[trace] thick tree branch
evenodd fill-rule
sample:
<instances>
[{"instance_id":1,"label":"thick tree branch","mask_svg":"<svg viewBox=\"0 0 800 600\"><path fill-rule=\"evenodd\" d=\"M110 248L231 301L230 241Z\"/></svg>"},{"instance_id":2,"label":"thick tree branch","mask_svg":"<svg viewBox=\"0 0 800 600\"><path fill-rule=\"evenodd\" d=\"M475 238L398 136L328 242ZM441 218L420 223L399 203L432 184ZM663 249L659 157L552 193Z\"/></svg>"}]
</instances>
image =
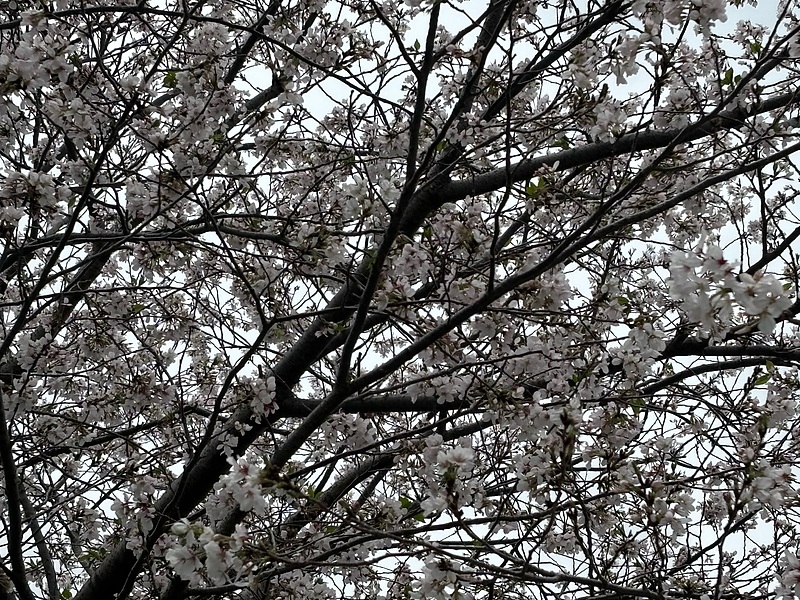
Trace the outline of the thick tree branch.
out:
<instances>
[{"instance_id":1,"label":"thick tree branch","mask_svg":"<svg viewBox=\"0 0 800 600\"><path fill-rule=\"evenodd\" d=\"M724 111L711 121L699 125L692 124L684 128L661 130L649 130L626 134L613 142L602 142L580 146L545 156L521 161L512 166L509 174L504 167L464 180L451 181L440 193L439 205L464 199L468 196L476 196L499 190L507 183L509 176L512 182L517 183L525 181L536 175L542 167L552 167L560 171L579 167L610 158L638 152L666 147L677 138L683 143L699 140L723 131L742 128L749 118L775 110L792 106L800 103L800 91L792 91L742 109Z\"/></svg>"}]
</instances>

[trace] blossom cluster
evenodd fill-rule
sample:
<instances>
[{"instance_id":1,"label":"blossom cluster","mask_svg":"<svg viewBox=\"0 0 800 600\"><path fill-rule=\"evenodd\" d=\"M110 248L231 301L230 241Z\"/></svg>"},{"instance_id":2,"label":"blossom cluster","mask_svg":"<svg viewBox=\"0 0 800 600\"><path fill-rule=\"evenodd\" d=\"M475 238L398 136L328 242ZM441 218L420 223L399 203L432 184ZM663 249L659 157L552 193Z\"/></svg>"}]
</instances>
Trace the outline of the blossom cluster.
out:
<instances>
[{"instance_id":1,"label":"blossom cluster","mask_svg":"<svg viewBox=\"0 0 800 600\"><path fill-rule=\"evenodd\" d=\"M679 303L690 321L698 324L702 333L721 338L735 322L737 308L741 314L740 319L753 320L762 333L769 334L774 330L781 315L793 304L787 292L789 288L785 286L774 276L767 274L738 272L738 264L725 259L720 248L713 245L690 252L676 251L671 256L669 266L670 273L669 290L671 297Z\"/></svg>"},{"instance_id":2,"label":"blossom cluster","mask_svg":"<svg viewBox=\"0 0 800 600\"><path fill-rule=\"evenodd\" d=\"M245 563L237 553L243 549L249 540L249 535L245 526L239 523L231 536L219 536L209 527L190 523L184 519L174 524L170 532L181 540L166 551L165 557L176 575L192 584L198 584L206 578L213 584L220 585L233 582L247 585L248 570L253 566Z\"/></svg>"},{"instance_id":3,"label":"blossom cluster","mask_svg":"<svg viewBox=\"0 0 800 600\"><path fill-rule=\"evenodd\" d=\"M421 504L422 510L427 514L434 514L446 509L458 510L460 506L468 505L473 491L469 486L474 485L474 481L470 481L475 464L475 456L472 448L464 446L457 446L450 448L443 447L441 436L433 435L426 439L423 454L426 465L427 478L429 487L427 496Z\"/></svg>"},{"instance_id":4,"label":"blossom cluster","mask_svg":"<svg viewBox=\"0 0 800 600\"><path fill-rule=\"evenodd\" d=\"M237 503L240 510L247 512L253 511L257 514L262 514L267 506L262 487L262 475L260 470L242 457L235 459L229 456L228 460L233 467L230 473L223 477L215 486L222 496L229 496Z\"/></svg>"},{"instance_id":5,"label":"blossom cluster","mask_svg":"<svg viewBox=\"0 0 800 600\"><path fill-rule=\"evenodd\" d=\"M118 597L321 598L583 598L600 595L719 598L799 592L798 380L795 286L800 268L796 256L798 123L797 2L747 14L744 0L504 1L373 0L260 2L249 0L91 0L78 10L70 0L0 0L0 384L5 420L0 419L1 492L2 548L20 598Z\"/></svg>"}]
</instances>

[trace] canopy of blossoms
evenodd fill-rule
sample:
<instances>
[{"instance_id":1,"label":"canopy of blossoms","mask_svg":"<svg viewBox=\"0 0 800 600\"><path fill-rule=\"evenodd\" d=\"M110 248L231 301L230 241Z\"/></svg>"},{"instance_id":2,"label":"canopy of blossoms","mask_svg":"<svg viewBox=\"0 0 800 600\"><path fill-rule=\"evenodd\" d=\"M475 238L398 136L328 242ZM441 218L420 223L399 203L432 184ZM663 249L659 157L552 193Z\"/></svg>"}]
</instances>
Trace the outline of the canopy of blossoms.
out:
<instances>
[{"instance_id":1,"label":"canopy of blossoms","mask_svg":"<svg viewBox=\"0 0 800 600\"><path fill-rule=\"evenodd\" d=\"M63 600L152 599L547 599L752 600L799 595L800 311L800 172L800 13L797 1L645 0L5 0L0 15L0 598Z\"/></svg>"}]
</instances>

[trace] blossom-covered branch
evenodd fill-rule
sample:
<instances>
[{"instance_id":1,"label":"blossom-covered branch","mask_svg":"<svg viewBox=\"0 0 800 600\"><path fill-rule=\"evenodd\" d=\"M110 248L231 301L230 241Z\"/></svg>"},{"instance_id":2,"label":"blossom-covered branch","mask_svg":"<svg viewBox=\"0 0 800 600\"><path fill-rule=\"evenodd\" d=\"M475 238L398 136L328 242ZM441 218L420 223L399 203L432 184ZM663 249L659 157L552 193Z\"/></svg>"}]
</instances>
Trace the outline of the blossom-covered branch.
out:
<instances>
[{"instance_id":1,"label":"blossom-covered branch","mask_svg":"<svg viewBox=\"0 0 800 600\"><path fill-rule=\"evenodd\" d=\"M798 215L798 16L796 3L725 3L718 0L543 2L536 0L488 0L482 4L421 0L83 2L15 0L0 5L0 456L5 537L0 541L1 593L22 598L466 598L763 598L798 594L797 393L800 386Z\"/></svg>"}]
</instances>

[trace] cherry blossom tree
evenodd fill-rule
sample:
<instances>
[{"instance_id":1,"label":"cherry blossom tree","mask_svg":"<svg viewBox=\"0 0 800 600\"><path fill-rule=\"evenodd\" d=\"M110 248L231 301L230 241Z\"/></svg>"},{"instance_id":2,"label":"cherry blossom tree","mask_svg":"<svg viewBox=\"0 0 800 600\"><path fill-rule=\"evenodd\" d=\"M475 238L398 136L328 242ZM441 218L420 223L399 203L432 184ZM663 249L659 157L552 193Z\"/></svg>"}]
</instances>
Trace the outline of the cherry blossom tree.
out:
<instances>
[{"instance_id":1,"label":"cherry blossom tree","mask_svg":"<svg viewBox=\"0 0 800 600\"><path fill-rule=\"evenodd\" d=\"M0 597L24 600L358 598L747 600L800 594L800 414L799 244L800 14L795 1L648 0L91 0L6 0L0 4L0 399L0 519Z\"/></svg>"}]
</instances>

